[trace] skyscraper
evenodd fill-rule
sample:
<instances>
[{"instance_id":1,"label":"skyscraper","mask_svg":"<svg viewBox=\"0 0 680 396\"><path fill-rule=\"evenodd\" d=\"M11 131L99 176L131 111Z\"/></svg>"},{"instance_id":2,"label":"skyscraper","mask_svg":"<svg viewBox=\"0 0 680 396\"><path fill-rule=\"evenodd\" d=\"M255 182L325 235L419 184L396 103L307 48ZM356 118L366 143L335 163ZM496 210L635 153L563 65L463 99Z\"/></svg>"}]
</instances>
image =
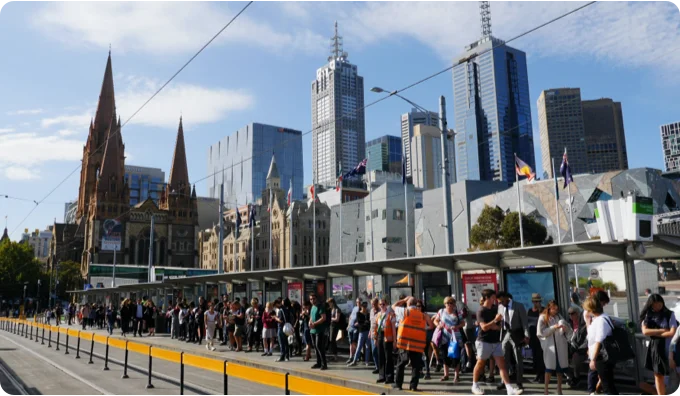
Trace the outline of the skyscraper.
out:
<instances>
[{"instance_id":1,"label":"skyscraper","mask_svg":"<svg viewBox=\"0 0 680 396\"><path fill-rule=\"evenodd\" d=\"M661 131L662 145L666 172L675 172L680 171L680 122L670 123L671 124L661 125Z\"/></svg>"},{"instance_id":2,"label":"skyscraper","mask_svg":"<svg viewBox=\"0 0 680 396\"><path fill-rule=\"evenodd\" d=\"M534 153L526 53L506 45L503 41L492 36L487 4L482 6L482 38L466 47L465 53L453 61L456 65L453 70L454 114L456 135L457 165L457 180L486 180L513 181L515 177L514 153L535 170Z\"/></svg>"},{"instance_id":3,"label":"skyscraper","mask_svg":"<svg viewBox=\"0 0 680 396\"><path fill-rule=\"evenodd\" d=\"M130 191L130 205L133 206L150 198L157 204L160 197L165 188L165 174L160 168L152 168L133 165L125 165L125 175Z\"/></svg>"},{"instance_id":4,"label":"skyscraper","mask_svg":"<svg viewBox=\"0 0 680 396\"><path fill-rule=\"evenodd\" d=\"M366 142L366 157L370 157L367 164L368 170L372 171L374 170L386 172L398 173L402 173L402 142L400 138L396 136L386 135L373 140ZM345 168L348 170L352 168Z\"/></svg>"},{"instance_id":5,"label":"skyscraper","mask_svg":"<svg viewBox=\"0 0 680 396\"><path fill-rule=\"evenodd\" d=\"M617 170L627 170L628 166L626 144L621 103L608 98L582 101L583 117L588 166L588 172L599 173Z\"/></svg>"},{"instance_id":6,"label":"skyscraper","mask_svg":"<svg viewBox=\"0 0 680 396\"><path fill-rule=\"evenodd\" d=\"M434 127L427 125L420 124L415 126L414 131L414 135L411 140L411 150L410 157L412 161L412 177L414 187L427 190L442 187L441 158L441 132L439 128ZM448 173L451 175L449 180L451 184L456 183L455 165L455 161L450 159ZM448 137L447 142L447 149L449 153L453 153L454 148L453 139Z\"/></svg>"},{"instance_id":7,"label":"skyscraper","mask_svg":"<svg viewBox=\"0 0 680 396\"><path fill-rule=\"evenodd\" d=\"M589 172L586 149L585 134L581 102L580 88L560 88L545 90L541 93L537 102L543 170L552 178L553 177L552 160L556 161L556 170L559 174L559 167L565 148L568 152L569 164L573 174L585 173Z\"/></svg>"},{"instance_id":8,"label":"skyscraper","mask_svg":"<svg viewBox=\"0 0 680 396\"><path fill-rule=\"evenodd\" d=\"M423 112L413 107L412 111L401 116L401 129L402 145L406 154L407 152L406 174L407 178L412 176L412 160L410 156L411 150L411 141L414 135L414 127L417 125L422 124L435 127L438 127L439 117L437 112ZM453 155L452 151L449 155Z\"/></svg>"},{"instance_id":9,"label":"skyscraper","mask_svg":"<svg viewBox=\"0 0 680 396\"><path fill-rule=\"evenodd\" d=\"M293 183L293 199L302 199L304 177L302 147L302 131L258 123L251 123L210 146L208 153L208 174L212 175L208 180L208 195L212 198L219 198L220 184L224 183L224 191L225 201L232 206L236 204L243 205L247 202L251 202L260 198L266 184L266 177L274 154L281 177L282 188L287 192L291 178Z\"/></svg>"},{"instance_id":10,"label":"skyscraper","mask_svg":"<svg viewBox=\"0 0 680 396\"><path fill-rule=\"evenodd\" d=\"M331 54L328 58L328 63L317 70L316 78L312 83L311 91L313 140L312 159L314 182L326 186L334 186L338 175L340 162L345 170L357 165L363 158L365 151L364 93L363 78L358 75L357 66L348 62L348 53L344 52L342 38L338 33L336 21L334 36L331 40Z\"/></svg>"}]
</instances>

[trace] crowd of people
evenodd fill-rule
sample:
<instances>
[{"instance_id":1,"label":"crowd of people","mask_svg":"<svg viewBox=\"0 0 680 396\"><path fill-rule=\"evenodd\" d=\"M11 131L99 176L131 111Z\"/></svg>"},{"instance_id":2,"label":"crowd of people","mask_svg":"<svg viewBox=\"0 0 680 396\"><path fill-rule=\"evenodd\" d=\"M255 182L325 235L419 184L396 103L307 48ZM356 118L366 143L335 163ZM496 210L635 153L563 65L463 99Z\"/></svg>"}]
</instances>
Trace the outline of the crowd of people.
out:
<instances>
[{"instance_id":1,"label":"crowd of people","mask_svg":"<svg viewBox=\"0 0 680 396\"><path fill-rule=\"evenodd\" d=\"M215 352L217 343L234 352L259 353L263 356L273 356L275 347L278 351L276 362L287 362L295 356L305 361L315 360L312 369L327 370L329 361L350 366L364 365L371 368L378 381L402 390L405 370L410 367L411 373L408 389L417 391L420 380L431 380L430 371L444 372L438 381L459 383L463 374L471 372L472 394L485 394L480 383L495 384L498 390L505 389L510 396L524 392L524 348L531 347L533 377L530 382L543 384L545 393L549 395L551 380L556 379L556 394L562 394L564 381L572 388L585 387L589 393L619 394L614 378L615 358L608 358L609 346L616 327L603 309L610 301L605 291L594 291L581 305L577 294L573 294L566 318L561 315L561 308L554 299L543 305L543 298L537 293L532 294L532 305L528 310L509 293L487 289L482 291L479 309L474 317L467 307L450 296L444 299L444 305L433 315L425 313L423 302L413 297L401 296L392 305L385 299L358 300L348 316L342 312L333 298L322 300L313 294L301 303L280 298L262 305L255 297L249 302L223 295L221 300L208 301L200 296L198 303L177 301L165 309L157 309L152 301L145 297L134 301L126 298L118 309L100 304L69 304L66 313L68 322L108 330L110 335L117 326L125 337L132 331L133 336L154 335L157 324L170 333L172 339L202 345L204 340L206 349ZM667 308L660 294L650 294L640 317L642 332L651 339L644 366L654 372L655 384L642 389L650 393L666 394L666 389L677 389L677 367L680 357L676 347L680 334L675 314ZM339 362L338 343L344 339L349 343L349 359ZM585 382L581 375L586 361L588 370ZM496 374L500 376L500 383L496 384Z\"/></svg>"}]
</instances>

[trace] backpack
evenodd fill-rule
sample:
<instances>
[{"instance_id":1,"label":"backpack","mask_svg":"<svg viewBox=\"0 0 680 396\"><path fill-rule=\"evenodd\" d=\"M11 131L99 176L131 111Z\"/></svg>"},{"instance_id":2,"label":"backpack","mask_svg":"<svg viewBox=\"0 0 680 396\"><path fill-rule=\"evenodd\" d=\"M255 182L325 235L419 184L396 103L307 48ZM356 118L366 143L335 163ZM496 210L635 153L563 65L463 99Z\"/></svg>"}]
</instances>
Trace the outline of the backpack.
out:
<instances>
[{"instance_id":1,"label":"backpack","mask_svg":"<svg viewBox=\"0 0 680 396\"><path fill-rule=\"evenodd\" d=\"M614 363L631 359L635 357L634 352L631 347L627 331L623 328L614 326L609 318L605 318L605 320L612 330L612 334L605 339L601 351L603 361Z\"/></svg>"},{"instance_id":2,"label":"backpack","mask_svg":"<svg viewBox=\"0 0 680 396\"><path fill-rule=\"evenodd\" d=\"M340 329L346 329L348 325L346 316L338 307L338 313L339 319L337 323L337 328Z\"/></svg>"}]
</instances>

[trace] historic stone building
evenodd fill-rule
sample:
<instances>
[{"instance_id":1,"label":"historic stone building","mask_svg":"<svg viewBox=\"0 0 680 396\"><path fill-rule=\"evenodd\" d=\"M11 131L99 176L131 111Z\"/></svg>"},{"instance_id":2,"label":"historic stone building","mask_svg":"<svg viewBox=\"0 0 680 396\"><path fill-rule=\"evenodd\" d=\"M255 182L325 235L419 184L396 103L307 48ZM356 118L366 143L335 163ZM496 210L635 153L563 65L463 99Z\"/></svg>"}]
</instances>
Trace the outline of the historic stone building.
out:
<instances>
[{"instance_id":1,"label":"historic stone building","mask_svg":"<svg viewBox=\"0 0 680 396\"><path fill-rule=\"evenodd\" d=\"M87 278L90 263L113 264L114 250L105 250L102 241L105 224L109 227L115 225L120 248L116 253L116 263L148 265L150 258L157 266L198 267L198 216L196 192L189 183L182 120L180 116L176 143L168 182L156 205L150 198L130 208L130 189L125 176L125 148L121 133L121 123L116 111L111 57L109 53L95 117L90 124L88 137L84 147L78 200L76 213L77 225L65 229L55 224L56 237L49 263L57 262L75 241L83 239L80 258L82 275ZM153 255L148 254L153 245ZM152 217L154 226L151 231Z\"/></svg>"},{"instance_id":2,"label":"historic stone building","mask_svg":"<svg viewBox=\"0 0 680 396\"><path fill-rule=\"evenodd\" d=\"M312 209L316 210L317 265L329 264L330 208L317 200L316 205L311 200L293 201L288 206L287 193L280 188L280 178L276 161L272 158L266 181L266 189L262 192L261 199L255 203L255 216L251 226L250 216L252 206L246 205L225 211L225 237L222 244L225 272L242 271L264 270L269 268L269 253L270 229L272 233L272 269L308 266L313 266L314 215ZM218 227L214 227L201 233L201 268L218 269L216 246ZM241 223L237 234L235 231L237 209L241 217ZM292 254L291 249L290 215L293 219ZM273 198L269 203L270 191Z\"/></svg>"}]
</instances>

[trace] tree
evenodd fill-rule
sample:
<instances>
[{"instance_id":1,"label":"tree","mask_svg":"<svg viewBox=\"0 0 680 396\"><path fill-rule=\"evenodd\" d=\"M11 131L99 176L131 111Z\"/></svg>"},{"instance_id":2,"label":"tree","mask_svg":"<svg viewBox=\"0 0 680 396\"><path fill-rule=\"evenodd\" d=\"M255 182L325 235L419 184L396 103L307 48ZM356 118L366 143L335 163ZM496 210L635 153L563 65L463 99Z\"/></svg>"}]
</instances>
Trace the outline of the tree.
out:
<instances>
[{"instance_id":1,"label":"tree","mask_svg":"<svg viewBox=\"0 0 680 396\"><path fill-rule=\"evenodd\" d=\"M6 240L0 244L0 290L4 299L23 299L23 286L27 285L27 297L35 297L37 284L37 280L41 278L41 269L42 265L38 260L34 258L34 253L32 247L27 244Z\"/></svg>"},{"instance_id":2,"label":"tree","mask_svg":"<svg viewBox=\"0 0 680 396\"><path fill-rule=\"evenodd\" d=\"M503 210L498 207L491 207L486 204L476 223L471 229L470 238L471 250L491 250L501 248L501 226L505 218Z\"/></svg>"},{"instance_id":3,"label":"tree","mask_svg":"<svg viewBox=\"0 0 680 396\"><path fill-rule=\"evenodd\" d=\"M522 214L522 228L523 232L524 246L533 246L542 245L552 241L546 241L547 233L546 228L532 217ZM501 228L501 234L504 247L509 248L517 247L521 246L519 224L519 217L518 212L512 212L505 216Z\"/></svg>"},{"instance_id":4,"label":"tree","mask_svg":"<svg viewBox=\"0 0 680 396\"><path fill-rule=\"evenodd\" d=\"M63 300L68 299L67 291L78 290L82 290L83 282L80 269L80 263L73 261L61 261L58 266L58 278L59 284L57 288L57 297Z\"/></svg>"}]
</instances>

